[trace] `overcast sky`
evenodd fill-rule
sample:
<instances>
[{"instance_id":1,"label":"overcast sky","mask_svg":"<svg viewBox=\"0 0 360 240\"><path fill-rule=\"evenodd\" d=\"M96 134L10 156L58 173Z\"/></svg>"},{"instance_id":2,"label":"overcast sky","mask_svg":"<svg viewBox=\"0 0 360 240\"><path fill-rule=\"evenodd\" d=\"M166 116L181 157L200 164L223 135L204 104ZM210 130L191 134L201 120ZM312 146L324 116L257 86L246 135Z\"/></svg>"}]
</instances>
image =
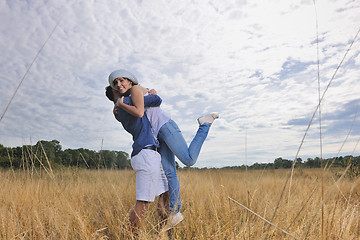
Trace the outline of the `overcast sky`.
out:
<instances>
[{"instance_id":1,"label":"overcast sky","mask_svg":"<svg viewBox=\"0 0 360 240\"><path fill-rule=\"evenodd\" d=\"M336 74L325 94L321 107L323 156L359 155L360 118L357 114L360 101L360 41L357 37L338 72L335 72L360 28L360 0L316 0L316 11L312 0L270 0L178 1L156 0L142 1L90 0L82 1L60 0L5 0L0 2L0 115L4 111L25 73L25 78L0 123L0 144L9 147L34 144L39 140L59 140L63 149L87 148L97 151L101 149L131 151L132 138L112 116L113 105L104 95L108 75L114 70L121 68L134 72L142 86L156 89L163 100L162 107L178 124L189 144L198 127L196 120L199 116L212 112L220 112L220 117L213 125L195 167L220 167L273 161L279 157L294 160L308 125L319 101L319 89L322 96L332 77ZM303 158L320 156L319 117L317 112L298 156ZM58 22L57 27L27 74L28 68ZM317 23L319 44L319 72L317 62Z\"/></svg>"}]
</instances>

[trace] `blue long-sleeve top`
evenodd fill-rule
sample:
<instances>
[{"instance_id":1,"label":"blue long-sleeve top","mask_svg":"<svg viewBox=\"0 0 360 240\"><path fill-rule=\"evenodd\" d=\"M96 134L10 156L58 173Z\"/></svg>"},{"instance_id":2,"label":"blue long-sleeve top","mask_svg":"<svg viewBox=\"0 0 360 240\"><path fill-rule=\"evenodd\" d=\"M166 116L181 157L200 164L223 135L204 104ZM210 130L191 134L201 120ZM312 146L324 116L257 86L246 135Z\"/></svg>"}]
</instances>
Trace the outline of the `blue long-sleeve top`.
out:
<instances>
[{"instance_id":1,"label":"blue long-sleeve top","mask_svg":"<svg viewBox=\"0 0 360 240\"><path fill-rule=\"evenodd\" d=\"M139 153L145 146L153 145L159 148L159 144L156 138L153 136L150 123L145 113L144 113L143 117L139 118L134 116L130 114L118 107L116 108L117 116L119 120L123 126L125 130L131 134L134 142L132 146L133 152L132 150L131 157L132 157ZM144 97L144 107L156 107L161 105L162 99L157 95L148 95ZM131 96L127 97L124 97L124 103L128 105L133 105L131 98ZM117 100L116 98L115 104Z\"/></svg>"}]
</instances>

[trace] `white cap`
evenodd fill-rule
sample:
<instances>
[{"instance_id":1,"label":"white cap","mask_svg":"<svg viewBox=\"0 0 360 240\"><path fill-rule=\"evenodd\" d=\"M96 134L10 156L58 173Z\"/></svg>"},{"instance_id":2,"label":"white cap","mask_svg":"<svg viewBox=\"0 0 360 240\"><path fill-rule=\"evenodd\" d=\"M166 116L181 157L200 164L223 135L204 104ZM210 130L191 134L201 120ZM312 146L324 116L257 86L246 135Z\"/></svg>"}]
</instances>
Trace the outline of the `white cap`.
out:
<instances>
[{"instance_id":1,"label":"white cap","mask_svg":"<svg viewBox=\"0 0 360 240\"><path fill-rule=\"evenodd\" d=\"M113 89L116 89L114 85L114 80L117 78L126 78L130 80L133 84L137 85L138 83L138 81L136 77L131 73L125 70L121 69L120 70L116 70L112 72L109 76L108 80L110 85Z\"/></svg>"}]
</instances>

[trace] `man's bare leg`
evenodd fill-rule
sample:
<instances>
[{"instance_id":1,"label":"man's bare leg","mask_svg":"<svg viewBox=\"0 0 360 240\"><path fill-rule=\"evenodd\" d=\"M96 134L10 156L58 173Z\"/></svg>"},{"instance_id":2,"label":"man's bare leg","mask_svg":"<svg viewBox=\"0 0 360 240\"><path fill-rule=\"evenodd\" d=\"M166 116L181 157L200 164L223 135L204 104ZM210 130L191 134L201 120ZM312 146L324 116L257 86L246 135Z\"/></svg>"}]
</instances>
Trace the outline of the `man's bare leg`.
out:
<instances>
[{"instance_id":1,"label":"man's bare leg","mask_svg":"<svg viewBox=\"0 0 360 240\"><path fill-rule=\"evenodd\" d=\"M158 199L158 203L157 207L158 213L162 222L165 222L169 214L170 208L169 210L170 200L169 193L168 191L160 195Z\"/></svg>"},{"instance_id":2,"label":"man's bare leg","mask_svg":"<svg viewBox=\"0 0 360 240\"><path fill-rule=\"evenodd\" d=\"M132 231L132 232L136 232L140 226L141 225L141 221L146 211L149 206L149 202L143 201L139 201L137 200L135 205L131 212L130 211L129 220L131 225Z\"/></svg>"}]
</instances>

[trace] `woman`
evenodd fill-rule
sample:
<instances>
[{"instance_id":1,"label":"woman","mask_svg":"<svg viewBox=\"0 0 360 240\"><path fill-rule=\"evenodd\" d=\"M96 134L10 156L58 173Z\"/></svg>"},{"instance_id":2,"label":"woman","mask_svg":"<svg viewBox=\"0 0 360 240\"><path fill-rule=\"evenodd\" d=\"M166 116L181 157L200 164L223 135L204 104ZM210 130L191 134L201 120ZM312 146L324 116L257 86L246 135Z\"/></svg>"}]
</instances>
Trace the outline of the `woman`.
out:
<instances>
[{"instance_id":1,"label":"woman","mask_svg":"<svg viewBox=\"0 0 360 240\"><path fill-rule=\"evenodd\" d=\"M203 144L208 134L210 127L213 122L219 115L214 113L198 118L199 128L189 147L188 146L180 130L177 125L167 114L162 111L160 107L152 107L147 110L146 114L152 126L154 136L157 136L160 144L159 152L161 156L162 165L169 183L170 203L170 213L169 222L173 227L184 219L180 211L181 204L180 191L180 185L177 174L174 154L185 166L191 166L195 164ZM112 72L109 76L109 83L112 88L118 90L123 97L118 99L115 106L120 108L125 111L134 116L140 117L144 115L144 95L147 94L148 90L138 85L138 80L132 73L121 69ZM133 106L128 105L123 102L124 96L131 96Z\"/></svg>"}]
</instances>

